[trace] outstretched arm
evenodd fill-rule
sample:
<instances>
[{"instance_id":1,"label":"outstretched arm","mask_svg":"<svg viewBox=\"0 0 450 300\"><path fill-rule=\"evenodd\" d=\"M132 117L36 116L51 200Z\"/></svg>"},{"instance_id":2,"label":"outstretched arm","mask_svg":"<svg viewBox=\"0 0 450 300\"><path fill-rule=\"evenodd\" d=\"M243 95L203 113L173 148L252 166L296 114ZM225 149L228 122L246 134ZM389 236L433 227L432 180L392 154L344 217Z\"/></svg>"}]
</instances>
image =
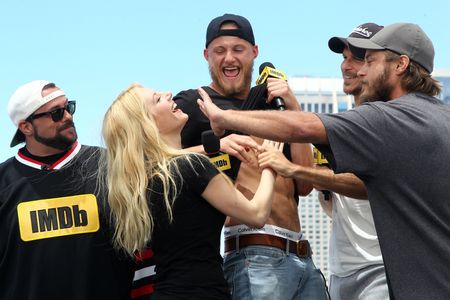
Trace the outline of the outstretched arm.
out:
<instances>
[{"instance_id":1,"label":"outstretched arm","mask_svg":"<svg viewBox=\"0 0 450 300\"><path fill-rule=\"evenodd\" d=\"M223 135L225 129L231 129L272 140L305 143L313 143L328 144L326 132L323 123L315 114L311 113L296 111L248 111L222 110L217 107L203 89L199 88L199 93L203 100L199 99L197 101L200 108L203 112L210 120L212 129L214 130L215 134L219 136ZM291 107L291 104L286 105Z\"/></svg>"},{"instance_id":2,"label":"outstretched arm","mask_svg":"<svg viewBox=\"0 0 450 300\"><path fill-rule=\"evenodd\" d=\"M313 158L311 146L310 144L302 143L290 143L291 155L291 162L297 165L307 167L313 167ZM301 196L307 196L311 192L313 188L313 184L309 181L302 179L298 178L294 178L296 185L298 194Z\"/></svg>"},{"instance_id":3,"label":"outstretched arm","mask_svg":"<svg viewBox=\"0 0 450 300\"><path fill-rule=\"evenodd\" d=\"M258 156L260 167L265 168L270 168L277 172L280 175L284 177L294 178L307 181L312 183L314 187L320 190L328 190L350 197L360 199L367 199L367 191L363 182L353 174L349 173L335 174L331 169L320 167L307 167L295 164L289 161L280 153L269 150L262 153Z\"/></svg>"}]
</instances>

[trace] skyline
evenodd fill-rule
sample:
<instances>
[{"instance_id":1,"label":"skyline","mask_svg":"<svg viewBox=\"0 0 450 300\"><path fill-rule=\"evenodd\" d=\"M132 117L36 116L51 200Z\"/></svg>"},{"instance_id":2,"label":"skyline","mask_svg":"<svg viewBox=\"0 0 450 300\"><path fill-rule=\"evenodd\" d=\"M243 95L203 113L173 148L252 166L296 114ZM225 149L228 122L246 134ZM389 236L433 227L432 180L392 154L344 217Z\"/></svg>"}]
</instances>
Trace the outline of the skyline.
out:
<instances>
[{"instance_id":1,"label":"skyline","mask_svg":"<svg viewBox=\"0 0 450 300\"><path fill-rule=\"evenodd\" d=\"M4 0L0 5L0 37L3 45L0 54L2 60L0 94L2 111L0 140L4 148L0 153L0 162L15 154L19 147L9 148L9 144L16 129L9 118L6 108L9 98L16 88L29 81L39 79L53 81L67 93L68 98L77 100L77 109L74 120L81 144L101 145L100 136L101 121L107 108L120 92L134 82L162 91L171 90L175 95L178 91L209 84L210 80L207 64L203 57L206 28L210 20L225 13L239 14L248 18L252 26L260 52L254 66L253 85L256 78L259 65L263 62L270 61L289 76L340 77L341 56L328 50L327 41L333 36L347 36L353 28L362 23L373 22L383 25L399 22L412 22L420 25L433 42L435 50L435 71L450 72L450 41L444 29L448 27L449 2L442 0L427 1L427 7L415 7L408 1L380 1L367 7L360 1L310 3L302 1L288 1L275 5L268 1L230 1L212 5L207 0L188 3L179 0L162 3L147 1L106 1L62 3L58 1L20 1Z\"/></svg>"}]
</instances>

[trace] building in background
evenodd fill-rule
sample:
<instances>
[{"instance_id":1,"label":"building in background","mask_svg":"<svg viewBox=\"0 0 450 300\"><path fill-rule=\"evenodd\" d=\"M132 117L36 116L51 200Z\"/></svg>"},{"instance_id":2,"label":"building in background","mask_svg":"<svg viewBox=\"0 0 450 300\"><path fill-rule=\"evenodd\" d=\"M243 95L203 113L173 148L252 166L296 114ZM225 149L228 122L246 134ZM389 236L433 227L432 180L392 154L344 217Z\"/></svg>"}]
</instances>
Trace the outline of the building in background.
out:
<instances>
[{"instance_id":1,"label":"building in background","mask_svg":"<svg viewBox=\"0 0 450 300\"><path fill-rule=\"evenodd\" d=\"M449 104L450 104L450 70L437 70L433 72L433 78L434 78L442 83L442 91L440 95L439 96L440 99Z\"/></svg>"}]
</instances>

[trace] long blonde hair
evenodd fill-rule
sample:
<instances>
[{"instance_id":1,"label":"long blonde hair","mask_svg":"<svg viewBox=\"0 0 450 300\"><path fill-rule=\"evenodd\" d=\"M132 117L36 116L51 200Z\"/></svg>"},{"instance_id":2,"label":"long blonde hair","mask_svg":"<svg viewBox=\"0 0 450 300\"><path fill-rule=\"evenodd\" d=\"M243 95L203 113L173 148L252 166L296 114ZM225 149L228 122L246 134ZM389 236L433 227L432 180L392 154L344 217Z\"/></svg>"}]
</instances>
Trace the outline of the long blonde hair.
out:
<instances>
[{"instance_id":1,"label":"long blonde hair","mask_svg":"<svg viewBox=\"0 0 450 300\"><path fill-rule=\"evenodd\" d=\"M173 221L172 208L173 202L177 194L177 188L173 175L173 167L178 170L176 162L173 158L185 152L171 148L161 138L154 120L146 106L145 102L137 91L142 86L134 84L120 94L107 111L103 120L102 135L107 148L106 153L106 159L101 159L99 171L105 170L105 180L100 180L100 184L107 184L106 188L108 192L108 201L111 211L111 217L115 228L114 237L114 246L118 249L122 249L131 255L145 247L150 240L154 225L154 217L148 204L149 190L149 184L153 178L157 178L162 182L164 199L169 221Z\"/></svg>"}]
</instances>

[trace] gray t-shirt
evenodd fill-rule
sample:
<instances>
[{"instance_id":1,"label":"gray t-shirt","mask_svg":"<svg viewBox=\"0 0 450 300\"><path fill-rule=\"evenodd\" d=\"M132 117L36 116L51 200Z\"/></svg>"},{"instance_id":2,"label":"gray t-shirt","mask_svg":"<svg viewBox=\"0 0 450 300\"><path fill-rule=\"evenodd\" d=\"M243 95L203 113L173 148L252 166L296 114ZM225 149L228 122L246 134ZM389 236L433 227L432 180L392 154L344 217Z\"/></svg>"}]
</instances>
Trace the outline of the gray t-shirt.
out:
<instances>
[{"instance_id":1,"label":"gray t-shirt","mask_svg":"<svg viewBox=\"0 0 450 300\"><path fill-rule=\"evenodd\" d=\"M318 114L326 129L330 146L317 145L337 172L351 172L363 180L367 188L386 269L391 294L397 299L448 299L450 292L450 106L434 98L419 94L409 94L391 101L368 103L352 110L336 114Z\"/></svg>"}]
</instances>

